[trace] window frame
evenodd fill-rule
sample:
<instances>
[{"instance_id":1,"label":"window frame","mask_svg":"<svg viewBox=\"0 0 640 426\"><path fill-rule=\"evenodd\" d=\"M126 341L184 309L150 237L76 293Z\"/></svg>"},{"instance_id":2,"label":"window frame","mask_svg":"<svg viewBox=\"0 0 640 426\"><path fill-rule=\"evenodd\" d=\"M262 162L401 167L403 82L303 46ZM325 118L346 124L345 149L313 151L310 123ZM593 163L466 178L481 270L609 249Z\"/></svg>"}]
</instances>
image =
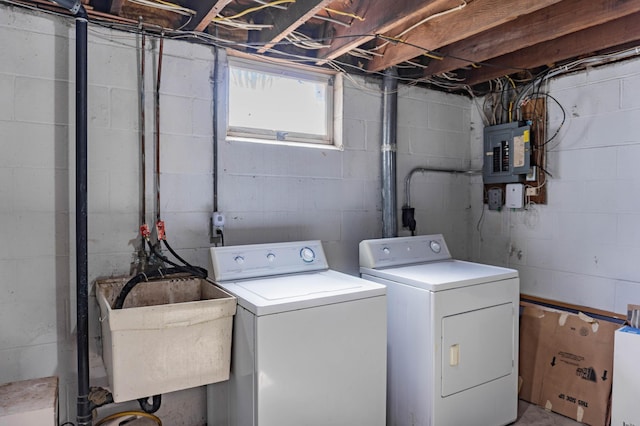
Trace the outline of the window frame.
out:
<instances>
[{"instance_id":1,"label":"window frame","mask_svg":"<svg viewBox=\"0 0 640 426\"><path fill-rule=\"evenodd\" d=\"M326 122L325 134L320 136L312 134L296 132L290 132L285 129L281 130L274 130L235 126L230 125L230 99L227 100L226 140L231 141L238 141L315 147L343 149L342 138L343 84L342 75L334 71L316 67L304 66L285 62L258 60L248 55L241 55L235 54L227 57L228 76L227 91L227 96L230 97L231 75L231 68L237 68L312 82L320 82L326 85Z\"/></svg>"}]
</instances>

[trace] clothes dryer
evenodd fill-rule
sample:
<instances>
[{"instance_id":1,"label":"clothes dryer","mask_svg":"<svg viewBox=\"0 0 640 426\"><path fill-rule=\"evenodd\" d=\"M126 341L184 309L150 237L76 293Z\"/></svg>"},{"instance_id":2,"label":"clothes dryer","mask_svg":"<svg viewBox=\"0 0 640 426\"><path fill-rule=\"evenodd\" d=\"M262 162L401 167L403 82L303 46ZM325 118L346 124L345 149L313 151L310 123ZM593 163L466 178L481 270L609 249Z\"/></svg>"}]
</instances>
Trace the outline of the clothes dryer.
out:
<instances>
[{"instance_id":1,"label":"clothes dryer","mask_svg":"<svg viewBox=\"0 0 640 426\"><path fill-rule=\"evenodd\" d=\"M388 316L388 377L387 426L496 426L509 424L517 418L519 291L519 278L516 270L457 260L453 260L442 235L421 236L366 240L359 243L361 277L387 286Z\"/></svg>"}]
</instances>

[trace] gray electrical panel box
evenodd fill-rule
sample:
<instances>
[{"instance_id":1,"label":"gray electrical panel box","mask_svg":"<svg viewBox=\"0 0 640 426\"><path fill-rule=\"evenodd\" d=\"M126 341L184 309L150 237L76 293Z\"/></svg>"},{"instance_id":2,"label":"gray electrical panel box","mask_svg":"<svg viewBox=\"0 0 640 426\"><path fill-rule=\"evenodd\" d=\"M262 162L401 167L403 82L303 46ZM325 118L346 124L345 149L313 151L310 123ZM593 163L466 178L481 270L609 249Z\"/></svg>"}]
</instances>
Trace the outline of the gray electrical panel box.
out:
<instances>
[{"instance_id":1,"label":"gray electrical panel box","mask_svg":"<svg viewBox=\"0 0 640 426\"><path fill-rule=\"evenodd\" d=\"M484 183L504 183L525 182L526 174L530 172L531 162L530 126L518 121L484 128L484 154L483 177Z\"/></svg>"}]
</instances>

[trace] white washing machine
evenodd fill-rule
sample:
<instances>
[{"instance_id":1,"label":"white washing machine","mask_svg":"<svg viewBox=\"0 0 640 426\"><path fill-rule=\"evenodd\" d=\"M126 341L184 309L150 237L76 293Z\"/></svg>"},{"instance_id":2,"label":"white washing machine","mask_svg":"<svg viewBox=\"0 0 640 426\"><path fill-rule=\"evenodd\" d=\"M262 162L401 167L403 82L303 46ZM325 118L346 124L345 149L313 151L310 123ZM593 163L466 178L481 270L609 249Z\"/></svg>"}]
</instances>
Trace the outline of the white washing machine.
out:
<instances>
[{"instance_id":1,"label":"white washing machine","mask_svg":"<svg viewBox=\"0 0 640 426\"><path fill-rule=\"evenodd\" d=\"M320 241L297 242L210 248L213 274L217 284L237 297L238 307L233 326L231 373L224 392L218 388L208 396L209 424L216 426L226 423L235 426L381 426L385 424L386 402L386 290L383 285L328 269L328 264ZM227 410L227 421L213 422L212 418L221 419L221 410Z\"/></svg>"},{"instance_id":2,"label":"white washing machine","mask_svg":"<svg viewBox=\"0 0 640 426\"><path fill-rule=\"evenodd\" d=\"M452 259L442 235L431 235L368 240L359 243L361 277L387 286L388 314L388 377L387 426L500 426L515 421L517 414L519 293L519 274L514 270Z\"/></svg>"}]
</instances>

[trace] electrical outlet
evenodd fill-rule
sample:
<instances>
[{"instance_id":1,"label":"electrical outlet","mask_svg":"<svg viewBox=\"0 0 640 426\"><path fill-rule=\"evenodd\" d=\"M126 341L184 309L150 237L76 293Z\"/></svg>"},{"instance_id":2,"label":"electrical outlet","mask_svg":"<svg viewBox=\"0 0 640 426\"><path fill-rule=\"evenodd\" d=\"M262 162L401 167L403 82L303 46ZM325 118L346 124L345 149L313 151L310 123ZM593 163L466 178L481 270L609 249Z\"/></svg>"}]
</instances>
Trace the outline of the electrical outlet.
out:
<instances>
[{"instance_id":1,"label":"electrical outlet","mask_svg":"<svg viewBox=\"0 0 640 426\"><path fill-rule=\"evenodd\" d=\"M219 228L220 228L224 227L225 223L225 218L224 213L220 212L215 212L212 214L212 218L213 226Z\"/></svg>"}]
</instances>

